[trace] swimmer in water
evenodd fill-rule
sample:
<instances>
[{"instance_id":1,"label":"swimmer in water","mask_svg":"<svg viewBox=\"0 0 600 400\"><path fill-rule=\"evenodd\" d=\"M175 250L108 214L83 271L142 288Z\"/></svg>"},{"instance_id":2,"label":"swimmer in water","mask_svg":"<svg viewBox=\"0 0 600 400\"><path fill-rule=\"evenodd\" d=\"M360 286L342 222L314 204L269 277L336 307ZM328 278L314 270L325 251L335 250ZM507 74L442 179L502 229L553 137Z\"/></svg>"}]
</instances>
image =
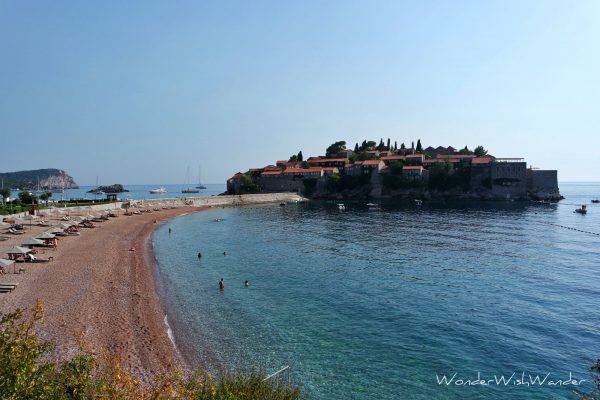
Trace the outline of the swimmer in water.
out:
<instances>
[{"instance_id":1,"label":"swimmer in water","mask_svg":"<svg viewBox=\"0 0 600 400\"><path fill-rule=\"evenodd\" d=\"M249 285L250 285L248 280L246 280L244 284L246 286L244 287L249 287Z\"/></svg>"},{"instance_id":2,"label":"swimmer in water","mask_svg":"<svg viewBox=\"0 0 600 400\"><path fill-rule=\"evenodd\" d=\"M201 258L202 256L201 252L198 253L198 258Z\"/></svg>"},{"instance_id":3,"label":"swimmer in water","mask_svg":"<svg viewBox=\"0 0 600 400\"><path fill-rule=\"evenodd\" d=\"M224 284L224 280L222 277L221 280L219 282L219 289L222 290L223 290L225 286Z\"/></svg>"},{"instance_id":4,"label":"swimmer in water","mask_svg":"<svg viewBox=\"0 0 600 400\"><path fill-rule=\"evenodd\" d=\"M224 251L223 253L224 257L226 255L226 251Z\"/></svg>"}]
</instances>

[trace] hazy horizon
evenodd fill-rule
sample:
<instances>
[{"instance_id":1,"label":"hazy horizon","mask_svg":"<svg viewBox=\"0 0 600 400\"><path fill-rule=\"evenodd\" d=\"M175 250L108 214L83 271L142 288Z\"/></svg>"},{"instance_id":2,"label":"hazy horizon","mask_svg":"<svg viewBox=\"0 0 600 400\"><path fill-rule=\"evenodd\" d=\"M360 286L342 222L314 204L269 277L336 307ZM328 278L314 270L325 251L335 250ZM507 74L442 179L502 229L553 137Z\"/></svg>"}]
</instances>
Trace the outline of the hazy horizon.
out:
<instances>
[{"instance_id":1,"label":"hazy horizon","mask_svg":"<svg viewBox=\"0 0 600 400\"><path fill-rule=\"evenodd\" d=\"M0 63L0 133L4 141L0 170L4 172L52 167L66 170L80 184L93 182L146 184L183 181L189 165L193 181L201 164L203 183L222 183L236 172L271 164L301 150L305 156L322 155L329 144L344 139L351 149L357 141L389 139L407 144L420 139L424 146L484 147L497 157L522 157L535 167L558 170L559 181L598 182L600 135L600 54L595 50L600 36L600 3L592 0L569 3L554 1L425 2L347 1L286 3L268 1L203 3L187 1L169 2L0 2L0 50L6 62Z\"/></svg>"}]
</instances>

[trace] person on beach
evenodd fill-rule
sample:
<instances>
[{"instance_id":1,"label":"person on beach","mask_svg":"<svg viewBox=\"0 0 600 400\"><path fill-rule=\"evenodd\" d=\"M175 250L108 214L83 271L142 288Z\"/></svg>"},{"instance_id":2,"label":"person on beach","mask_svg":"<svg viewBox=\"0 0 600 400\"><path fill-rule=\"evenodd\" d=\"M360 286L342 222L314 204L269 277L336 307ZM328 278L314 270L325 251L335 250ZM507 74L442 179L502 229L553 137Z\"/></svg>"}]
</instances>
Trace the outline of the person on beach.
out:
<instances>
[{"instance_id":1,"label":"person on beach","mask_svg":"<svg viewBox=\"0 0 600 400\"><path fill-rule=\"evenodd\" d=\"M224 284L224 280L222 277L221 280L219 282L219 289L222 290L223 290L225 286Z\"/></svg>"},{"instance_id":2,"label":"person on beach","mask_svg":"<svg viewBox=\"0 0 600 400\"><path fill-rule=\"evenodd\" d=\"M249 282L247 279L244 284L246 286L244 287L249 287Z\"/></svg>"}]
</instances>

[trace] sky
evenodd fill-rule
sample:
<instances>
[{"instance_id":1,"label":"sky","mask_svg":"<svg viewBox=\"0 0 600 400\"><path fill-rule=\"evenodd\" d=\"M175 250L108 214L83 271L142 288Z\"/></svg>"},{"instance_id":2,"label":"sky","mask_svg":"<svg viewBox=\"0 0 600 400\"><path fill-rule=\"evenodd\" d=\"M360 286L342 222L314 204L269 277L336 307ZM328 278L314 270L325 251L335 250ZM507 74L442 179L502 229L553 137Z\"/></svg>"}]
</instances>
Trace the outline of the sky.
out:
<instances>
[{"instance_id":1,"label":"sky","mask_svg":"<svg viewBox=\"0 0 600 400\"><path fill-rule=\"evenodd\" d=\"M559 170L559 181L600 181L600 1L558 1L350 1L40 1L0 0L0 172L56 167L67 171L80 184L104 183L149 184L183 183L188 166L194 172L201 166L203 183L222 183L235 172L271 164L301 150L305 156L321 155L329 144L345 139L351 148L357 142L390 138L400 144L420 140L424 146L484 147L497 157L523 157L534 167Z\"/></svg>"}]
</instances>

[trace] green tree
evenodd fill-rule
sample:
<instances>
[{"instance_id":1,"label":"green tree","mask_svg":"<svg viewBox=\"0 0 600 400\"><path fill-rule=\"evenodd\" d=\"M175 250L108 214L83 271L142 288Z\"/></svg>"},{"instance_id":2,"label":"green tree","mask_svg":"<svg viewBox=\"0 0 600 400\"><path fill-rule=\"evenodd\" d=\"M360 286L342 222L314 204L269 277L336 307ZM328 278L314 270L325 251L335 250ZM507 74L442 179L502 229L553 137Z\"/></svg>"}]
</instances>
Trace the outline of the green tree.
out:
<instances>
[{"instance_id":1,"label":"green tree","mask_svg":"<svg viewBox=\"0 0 600 400\"><path fill-rule=\"evenodd\" d=\"M406 149L406 147L404 143L401 143L401 148L402 150Z\"/></svg>"},{"instance_id":2,"label":"green tree","mask_svg":"<svg viewBox=\"0 0 600 400\"><path fill-rule=\"evenodd\" d=\"M47 205L48 205L48 201L52 195L52 192L45 192L39 196L40 200L44 201L46 204Z\"/></svg>"},{"instance_id":3,"label":"green tree","mask_svg":"<svg viewBox=\"0 0 600 400\"><path fill-rule=\"evenodd\" d=\"M389 137L387 140L387 144L386 148L387 150L391 150L390 145L391 145L391 141Z\"/></svg>"},{"instance_id":4,"label":"green tree","mask_svg":"<svg viewBox=\"0 0 600 400\"><path fill-rule=\"evenodd\" d=\"M394 150L398 150L397 141L395 141L394 144Z\"/></svg>"},{"instance_id":5,"label":"green tree","mask_svg":"<svg viewBox=\"0 0 600 400\"><path fill-rule=\"evenodd\" d=\"M373 150L375 149L377 144L376 143L375 141L368 141L367 140L366 145L364 150Z\"/></svg>"},{"instance_id":6,"label":"green tree","mask_svg":"<svg viewBox=\"0 0 600 400\"><path fill-rule=\"evenodd\" d=\"M243 175L240 179L240 193L243 194L249 194L256 193L260 192L260 188L252 179L252 178L247 175Z\"/></svg>"},{"instance_id":7,"label":"green tree","mask_svg":"<svg viewBox=\"0 0 600 400\"><path fill-rule=\"evenodd\" d=\"M458 153L462 155L472 155L473 153L473 152L469 150L467 146L464 147L466 148L461 149Z\"/></svg>"},{"instance_id":8,"label":"green tree","mask_svg":"<svg viewBox=\"0 0 600 400\"><path fill-rule=\"evenodd\" d=\"M5 203L7 198L9 198L11 193L10 189L6 188L1 188L0 191L0 197L2 198L2 202Z\"/></svg>"},{"instance_id":9,"label":"green tree","mask_svg":"<svg viewBox=\"0 0 600 400\"><path fill-rule=\"evenodd\" d=\"M34 195L26 191L21 191L19 194L19 198L22 203L25 204L37 204L37 197Z\"/></svg>"},{"instance_id":10,"label":"green tree","mask_svg":"<svg viewBox=\"0 0 600 400\"><path fill-rule=\"evenodd\" d=\"M297 156L297 161L301 162L304 161L303 158L302 150L301 152L300 150Z\"/></svg>"},{"instance_id":11,"label":"green tree","mask_svg":"<svg viewBox=\"0 0 600 400\"><path fill-rule=\"evenodd\" d=\"M481 146L477 146L474 150L474 154L478 157L482 157L486 155L487 155L488 152L483 146L479 145Z\"/></svg>"},{"instance_id":12,"label":"green tree","mask_svg":"<svg viewBox=\"0 0 600 400\"><path fill-rule=\"evenodd\" d=\"M338 141L329 146L326 150L326 157L336 156L342 151L346 149L346 142L344 141Z\"/></svg>"},{"instance_id":13,"label":"green tree","mask_svg":"<svg viewBox=\"0 0 600 400\"><path fill-rule=\"evenodd\" d=\"M422 146L420 140L421 139L418 139L416 148L416 152L418 153L422 153Z\"/></svg>"},{"instance_id":14,"label":"green tree","mask_svg":"<svg viewBox=\"0 0 600 400\"><path fill-rule=\"evenodd\" d=\"M298 159L297 155L293 155L289 158L288 162L297 162L298 160Z\"/></svg>"},{"instance_id":15,"label":"green tree","mask_svg":"<svg viewBox=\"0 0 600 400\"><path fill-rule=\"evenodd\" d=\"M354 149L354 153L358 153L359 151L359 147L358 143L356 143Z\"/></svg>"}]
</instances>

